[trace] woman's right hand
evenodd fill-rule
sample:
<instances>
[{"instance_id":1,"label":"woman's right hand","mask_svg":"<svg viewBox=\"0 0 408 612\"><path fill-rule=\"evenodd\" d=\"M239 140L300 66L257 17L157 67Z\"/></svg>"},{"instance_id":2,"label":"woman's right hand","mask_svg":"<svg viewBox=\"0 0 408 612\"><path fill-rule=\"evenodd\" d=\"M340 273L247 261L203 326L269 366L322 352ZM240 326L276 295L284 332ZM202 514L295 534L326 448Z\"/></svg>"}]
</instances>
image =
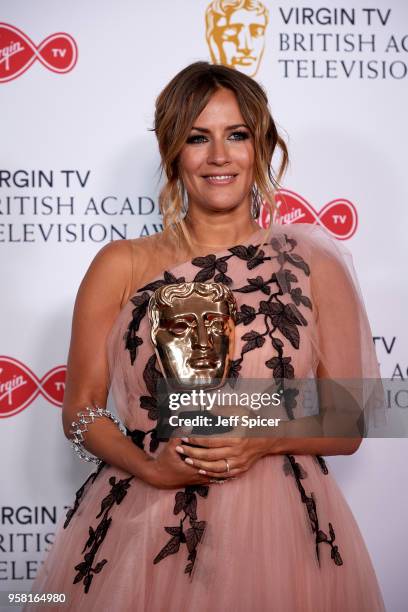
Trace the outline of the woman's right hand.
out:
<instances>
[{"instance_id":1,"label":"woman's right hand","mask_svg":"<svg viewBox=\"0 0 408 612\"><path fill-rule=\"evenodd\" d=\"M161 452L157 457L150 457L145 466L144 481L157 488L164 489L169 489L183 487L189 485L207 485L210 481L209 477L205 475L199 474L198 470L184 461L183 456L176 450L176 446L182 446L181 438L171 437Z\"/></svg>"}]
</instances>

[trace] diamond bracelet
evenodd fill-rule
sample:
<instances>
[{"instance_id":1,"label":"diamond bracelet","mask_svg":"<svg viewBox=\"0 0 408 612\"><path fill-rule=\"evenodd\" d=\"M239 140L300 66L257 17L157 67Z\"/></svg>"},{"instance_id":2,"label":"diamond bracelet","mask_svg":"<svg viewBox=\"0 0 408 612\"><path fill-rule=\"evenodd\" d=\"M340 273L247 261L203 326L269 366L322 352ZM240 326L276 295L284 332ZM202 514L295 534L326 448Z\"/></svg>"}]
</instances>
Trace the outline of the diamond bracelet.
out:
<instances>
[{"instance_id":1,"label":"diamond bracelet","mask_svg":"<svg viewBox=\"0 0 408 612\"><path fill-rule=\"evenodd\" d=\"M70 431L73 436L71 443L72 448L80 458L88 462L92 462L98 465L103 462L102 460L87 452L83 445L84 438L83 435L88 429L87 425L93 423L96 418L106 416L115 423L123 434L127 434L125 430L118 419L108 410L97 406L91 407L87 406L84 411L77 412L78 420L71 423L72 427Z\"/></svg>"}]
</instances>

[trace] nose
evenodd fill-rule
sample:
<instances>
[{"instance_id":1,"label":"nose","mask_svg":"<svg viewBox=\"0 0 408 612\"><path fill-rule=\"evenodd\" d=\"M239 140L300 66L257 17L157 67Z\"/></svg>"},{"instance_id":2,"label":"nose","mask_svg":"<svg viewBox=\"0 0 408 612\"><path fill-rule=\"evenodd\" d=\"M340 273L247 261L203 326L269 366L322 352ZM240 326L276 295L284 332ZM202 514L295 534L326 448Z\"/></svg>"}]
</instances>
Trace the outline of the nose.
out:
<instances>
[{"instance_id":1,"label":"nose","mask_svg":"<svg viewBox=\"0 0 408 612\"><path fill-rule=\"evenodd\" d=\"M210 164L214 164L222 166L230 162L228 148L224 135L220 136L213 137L209 151L207 162Z\"/></svg>"},{"instance_id":2,"label":"nose","mask_svg":"<svg viewBox=\"0 0 408 612\"><path fill-rule=\"evenodd\" d=\"M248 27L243 27L238 35L238 51L249 56L253 49L253 45L252 38L250 31Z\"/></svg>"},{"instance_id":3,"label":"nose","mask_svg":"<svg viewBox=\"0 0 408 612\"><path fill-rule=\"evenodd\" d=\"M208 346L211 345L211 336L209 333L208 329L205 325L204 321L199 321L194 329L192 343L194 349L203 350L201 351L207 350Z\"/></svg>"}]
</instances>

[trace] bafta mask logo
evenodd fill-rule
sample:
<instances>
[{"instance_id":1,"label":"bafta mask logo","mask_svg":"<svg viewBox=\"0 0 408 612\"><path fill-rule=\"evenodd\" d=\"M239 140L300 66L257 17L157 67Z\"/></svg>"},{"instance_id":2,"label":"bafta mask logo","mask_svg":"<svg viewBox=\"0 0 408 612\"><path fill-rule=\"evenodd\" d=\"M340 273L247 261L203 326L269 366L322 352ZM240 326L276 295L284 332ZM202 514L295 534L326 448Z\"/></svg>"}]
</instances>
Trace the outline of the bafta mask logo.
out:
<instances>
[{"instance_id":1,"label":"bafta mask logo","mask_svg":"<svg viewBox=\"0 0 408 612\"><path fill-rule=\"evenodd\" d=\"M233 358L235 331L236 307L235 299L229 288L222 283L187 282L167 285L157 288L149 300L148 315L151 327L150 334L163 375L169 382L171 387L178 390L213 389L222 386L228 373L230 363Z\"/></svg>"},{"instance_id":2,"label":"bafta mask logo","mask_svg":"<svg viewBox=\"0 0 408 612\"><path fill-rule=\"evenodd\" d=\"M206 10L206 37L210 52L212 62L216 64L222 64L241 71L252 77L257 73L263 54L265 42L265 31L268 23L269 13L267 8L258 0L213 0Z\"/></svg>"}]
</instances>

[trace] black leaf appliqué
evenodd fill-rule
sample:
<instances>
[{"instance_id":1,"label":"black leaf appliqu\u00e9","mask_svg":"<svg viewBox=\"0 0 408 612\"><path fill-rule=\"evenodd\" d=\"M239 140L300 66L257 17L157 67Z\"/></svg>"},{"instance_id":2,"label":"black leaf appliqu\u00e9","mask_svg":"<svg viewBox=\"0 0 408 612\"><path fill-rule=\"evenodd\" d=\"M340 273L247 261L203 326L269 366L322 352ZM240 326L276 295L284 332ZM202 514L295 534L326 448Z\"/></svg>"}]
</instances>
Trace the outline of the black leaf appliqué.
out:
<instances>
[{"instance_id":1,"label":"black leaf appliqu\u00e9","mask_svg":"<svg viewBox=\"0 0 408 612\"><path fill-rule=\"evenodd\" d=\"M225 274L227 270L227 261L230 256L225 256L217 259L217 258L214 254L210 254L204 257L197 257L191 260L191 263L196 266L202 268L194 277L194 282L205 282L212 279L216 282L222 282L227 285L231 285L233 281L230 277Z\"/></svg>"},{"instance_id":2,"label":"black leaf appliqu\u00e9","mask_svg":"<svg viewBox=\"0 0 408 612\"><path fill-rule=\"evenodd\" d=\"M168 556L178 552L181 544L186 544L189 554L187 558L188 562L185 568L184 572L191 576L192 570L197 557L197 547L203 536L206 526L206 521L197 521L197 499L196 495L206 498L209 491L209 487L205 485L189 485L182 491L178 491L175 496L175 503L173 512L176 515L184 511L184 516L180 520L179 525L175 527L165 527L164 530L172 536L166 543L153 560L153 563L156 564ZM184 523L188 519L190 527L184 531Z\"/></svg>"},{"instance_id":3,"label":"black leaf appliqu\u00e9","mask_svg":"<svg viewBox=\"0 0 408 612\"><path fill-rule=\"evenodd\" d=\"M150 297L149 293L145 291L140 295L136 295L130 299L135 307L132 311L132 319L124 336L125 342L125 347L130 353L131 364L133 365L137 354L137 347L144 343L143 342L142 338L137 335L141 321L145 315Z\"/></svg>"},{"instance_id":4,"label":"black leaf appliqu\u00e9","mask_svg":"<svg viewBox=\"0 0 408 612\"><path fill-rule=\"evenodd\" d=\"M265 341L265 337L255 331L250 331L242 336L242 339L246 341L246 343L242 349L242 354L255 349L262 347Z\"/></svg>"},{"instance_id":5,"label":"black leaf appliqu\u00e9","mask_svg":"<svg viewBox=\"0 0 408 612\"><path fill-rule=\"evenodd\" d=\"M257 291L262 291L264 294L269 295L271 291L270 286L266 283L260 275L255 278L248 278L247 280L249 284L243 287L236 290L236 292L245 293L249 293Z\"/></svg>"},{"instance_id":6,"label":"black leaf appliqu\u00e9","mask_svg":"<svg viewBox=\"0 0 408 612\"><path fill-rule=\"evenodd\" d=\"M253 269L264 262L265 260L270 258L265 258L265 254L263 250L259 250L258 254L255 258L257 247L253 245L246 247L242 245L239 245L228 250L237 257L247 262L247 269Z\"/></svg>"},{"instance_id":7,"label":"black leaf appliqu\u00e9","mask_svg":"<svg viewBox=\"0 0 408 612\"><path fill-rule=\"evenodd\" d=\"M172 273L166 270L163 274L163 279L159 279L150 283L138 290L141 291L150 291L153 293L156 289L160 287L168 284L179 283L185 282L185 277L181 277L179 278L175 277Z\"/></svg>"},{"instance_id":8,"label":"black leaf appliqu\u00e9","mask_svg":"<svg viewBox=\"0 0 408 612\"><path fill-rule=\"evenodd\" d=\"M237 313L236 318L236 325L242 324L246 325L250 324L256 317L256 312L254 307L243 304L240 309Z\"/></svg>"},{"instance_id":9,"label":"black leaf appliqu\u00e9","mask_svg":"<svg viewBox=\"0 0 408 612\"><path fill-rule=\"evenodd\" d=\"M116 477L113 476L109 478L109 482L111 489L107 496L101 501L101 509L96 518L98 518L103 515L95 530L92 526L89 527L88 538L82 551L82 555L85 551L84 560L77 564L74 568L77 572L74 578L73 584L83 581L85 594L89 591L94 575L99 573L108 561L104 559L99 562L93 567L94 560L97 553L104 540L112 522L112 518L109 513L115 504L119 505L125 497L131 481L134 477L134 475L116 482Z\"/></svg>"},{"instance_id":10,"label":"black leaf appliqu\u00e9","mask_svg":"<svg viewBox=\"0 0 408 612\"><path fill-rule=\"evenodd\" d=\"M101 462L98 466L97 470L89 475L85 481L77 491L75 495L75 499L73 507L68 509L63 527L65 529L67 528L72 518L76 512L85 493L89 486L93 483L100 472L106 466L106 462Z\"/></svg>"},{"instance_id":11,"label":"black leaf appliqu\u00e9","mask_svg":"<svg viewBox=\"0 0 408 612\"><path fill-rule=\"evenodd\" d=\"M336 565L342 565L343 561L338 549L338 546L334 544L335 536L334 528L330 522L328 524L330 537L320 528L315 497L313 493L308 496L301 482L307 475L301 466L292 455L285 455L290 463L301 498L301 501L305 504L313 534L315 535L315 547L318 564L320 564L319 544L325 543L331 547L331 557ZM285 473L287 473L287 468L284 467Z\"/></svg>"}]
</instances>

